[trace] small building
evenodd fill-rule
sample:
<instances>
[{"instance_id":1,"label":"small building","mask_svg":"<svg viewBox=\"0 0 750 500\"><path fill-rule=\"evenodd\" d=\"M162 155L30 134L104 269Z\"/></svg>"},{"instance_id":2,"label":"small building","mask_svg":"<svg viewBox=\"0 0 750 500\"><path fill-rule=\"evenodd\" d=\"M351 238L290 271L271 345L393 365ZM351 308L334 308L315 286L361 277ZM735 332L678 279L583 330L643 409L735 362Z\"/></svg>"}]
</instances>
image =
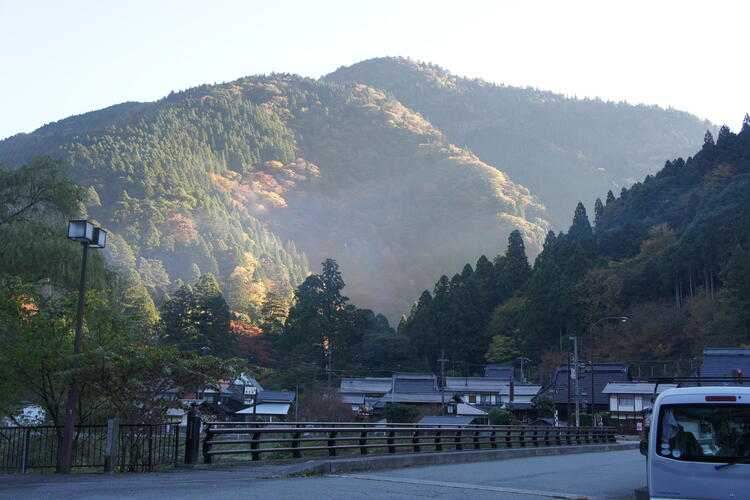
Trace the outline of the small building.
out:
<instances>
[{"instance_id":1,"label":"small building","mask_svg":"<svg viewBox=\"0 0 750 500\"><path fill-rule=\"evenodd\" d=\"M438 391L437 376L430 373L395 373L392 377L392 389L375 402L372 411L374 415L380 415L387 403L398 403L412 405L423 415L431 415L454 414L457 401L454 401L453 394L448 391Z\"/></svg>"},{"instance_id":2,"label":"small building","mask_svg":"<svg viewBox=\"0 0 750 500\"><path fill-rule=\"evenodd\" d=\"M452 415L455 414L457 403L451 394L445 393L436 392L432 393L389 393L385 395L373 405L373 415L382 415L384 409L387 404L392 403L406 404L413 406L424 416L438 416L443 415L443 408L446 414Z\"/></svg>"},{"instance_id":3,"label":"small building","mask_svg":"<svg viewBox=\"0 0 750 500\"><path fill-rule=\"evenodd\" d=\"M528 417L527 413L534 407L534 400L541 390L543 386L528 384L513 384L504 386L500 394L500 402L501 408L512 412L515 417L525 421Z\"/></svg>"},{"instance_id":4,"label":"small building","mask_svg":"<svg viewBox=\"0 0 750 500\"><path fill-rule=\"evenodd\" d=\"M505 379L482 377L445 377L445 390L457 396L465 404L474 406L486 411L497 408L501 408L501 395L503 391L508 392L509 379Z\"/></svg>"},{"instance_id":5,"label":"small building","mask_svg":"<svg viewBox=\"0 0 750 500\"><path fill-rule=\"evenodd\" d=\"M645 419L645 413L652 408L655 397L666 389L677 387L677 384L660 384L641 382L619 382L615 383L608 383L602 391L609 399L609 409L611 424L617 428L621 434L637 434L642 430Z\"/></svg>"},{"instance_id":6,"label":"small building","mask_svg":"<svg viewBox=\"0 0 750 500\"><path fill-rule=\"evenodd\" d=\"M630 370L625 364L610 363L593 363L593 388L594 392L593 399L596 412L609 412L609 396L601 392L608 383L621 382L631 382ZM553 383L546 391L554 391L554 402L559 414L569 420L568 411L568 405L570 405L571 415L574 410L576 399L575 386L575 379L569 376L567 364L557 366ZM591 413L592 372L591 365L580 363L576 375L578 375L578 396L582 413Z\"/></svg>"},{"instance_id":7,"label":"small building","mask_svg":"<svg viewBox=\"0 0 750 500\"><path fill-rule=\"evenodd\" d=\"M367 413L371 411L375 403L393 388L393 379L390 377L367 377L363 378L346 378L342 379L338 390L342 402L351 405L353 411L363 414Z\"/></svg>"},{"instance_id":8,"label":"small building","mask_svg":"<svg viewBox=\"0 0 750 500\"><path fill-rule=\"evenodd\" d=\"M251 402L250 406L235 412L236 416L240 416L240 421L251 421L259 417L268 421L283 420L288 416L291 406L295 402L296 394L294 391L262 391L257 394L257 401Z\"/></svg>"}]
</instances>

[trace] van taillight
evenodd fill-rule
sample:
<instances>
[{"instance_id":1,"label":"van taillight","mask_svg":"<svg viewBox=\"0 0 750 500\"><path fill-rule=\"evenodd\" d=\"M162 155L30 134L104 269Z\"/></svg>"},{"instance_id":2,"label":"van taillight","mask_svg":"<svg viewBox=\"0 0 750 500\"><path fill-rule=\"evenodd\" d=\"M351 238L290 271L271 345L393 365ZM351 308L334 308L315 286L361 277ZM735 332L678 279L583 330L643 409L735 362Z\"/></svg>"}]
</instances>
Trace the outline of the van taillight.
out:
<instances>
[{"instance_id":1,"label":"van taillight","mask_svg":"<svg viewBox=\"0 0 750 500\"><path fill-rule=\"evenodd\" d=\"M736 401L736 396L730 395L721 395L719 396L706 396L705 399L707 401Z\"/></svg>"}]
</instances>

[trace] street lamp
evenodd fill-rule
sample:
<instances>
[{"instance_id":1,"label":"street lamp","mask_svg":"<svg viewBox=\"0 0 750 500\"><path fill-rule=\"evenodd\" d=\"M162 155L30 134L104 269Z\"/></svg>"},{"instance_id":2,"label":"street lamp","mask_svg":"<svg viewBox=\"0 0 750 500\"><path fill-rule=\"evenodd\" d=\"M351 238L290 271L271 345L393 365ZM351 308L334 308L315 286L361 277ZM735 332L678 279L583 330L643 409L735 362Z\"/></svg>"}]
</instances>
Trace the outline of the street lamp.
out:
<instances>
[{"instance_id":1,"label":"street lamp","mask_svg":"<svg viewBox=\"0 0 750 500\"><path fill-rule=\"evenodd\" d=\"M62 441L59 454L59 473L69 473L72 462L72 455L74 428L78 398L78 386L75 374L77 358L81 351L83 315L85 300L88 248L100 249L105 247L107 232L86 220L70 220L68 228L68 238L81 244L83 249L82 264L74 343L74 355L72 366L71 384L65 408L65 422Z\"/></svg>"},{"instance_id":2,"label":"street lamp","mask_svg":"<svg viewBox=\"0 0 750 500\"><path fill-rule=\"evenodd\" d=\"M628 321L630 317L624 316L613 316L611 317L607 317L601 318L593 323L589 328L589 358L591 381L591 405L592 425L596 427L595 410L595 395L593 353L593 328L598 324L605 321L614 321L624 323Z\"/></svg>"}]
</instances>

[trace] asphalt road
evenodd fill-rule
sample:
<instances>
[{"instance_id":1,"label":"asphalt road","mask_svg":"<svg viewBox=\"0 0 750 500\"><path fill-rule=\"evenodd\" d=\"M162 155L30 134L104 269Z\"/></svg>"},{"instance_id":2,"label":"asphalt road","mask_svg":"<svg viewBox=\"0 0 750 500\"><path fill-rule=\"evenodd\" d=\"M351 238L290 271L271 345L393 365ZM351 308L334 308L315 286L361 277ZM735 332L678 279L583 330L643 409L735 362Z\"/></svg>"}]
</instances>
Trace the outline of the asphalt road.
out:
<instances>
[{"instance_id":1,"label":"asphalt road","mask_svg":"<svg viewBox=\"0 0 750 500\"><path fill-rule=\"evenodd\" d=\"M366 473L272 479L260 479L245 469L206 470L166 473L138 474L121 474L114 476L54 476L35 481L30 477L23 481L0 480L0 499L39 499L75 498L98 499L140 498L145 499L254 499L410 499L414 498L520 500L556 498L624 499L631 498L634 489L646 485L645 460L636 449L613 452L534 457L497 461L388 470Z\"/></svg>"}]
</instances>

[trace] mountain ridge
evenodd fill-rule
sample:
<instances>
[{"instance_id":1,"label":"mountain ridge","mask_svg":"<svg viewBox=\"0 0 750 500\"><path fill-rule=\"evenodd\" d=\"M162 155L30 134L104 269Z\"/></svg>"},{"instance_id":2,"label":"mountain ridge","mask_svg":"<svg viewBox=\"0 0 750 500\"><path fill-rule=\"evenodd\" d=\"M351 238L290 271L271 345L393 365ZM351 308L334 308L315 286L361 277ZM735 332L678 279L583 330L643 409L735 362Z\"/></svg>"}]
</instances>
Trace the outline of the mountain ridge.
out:
<instances>
[{"instance_id":1,"label":"mountain ridge","mask_svg":"<svg viewBox=\"0 0 750 500\"><path fill-rule=\"evenodd\" d=\"M683 111L593 99L574 99L550 91L509 86L455 75L434 64L417 62L407 58L392 57L369 59L337 70L324 76L324 80L345 84L355 82L383 89L433 123L454 143L470 149L484 161L502 170L514 180L530 188L547 207L554 228L561 229L567 225L570 207L609 189L620 190L655 172L664 161L698 147L707 128L716 133L717 127Z\"/></svg>"},{"instance_id":2,"label":"mountain ridge","mask_svg":"<svg viewBox=\"0 0 750 500\"><path fill-rule=\"evenodd\" d=\"M467 87L459 77L444 77L446 88L460 88L463 101L453 93L437 96L452 106L441 112L467 118L452 125L416 100L413 107L385 85L381 88L361 82L331 81L330 75L318 80L282 73L241 78L224 84L196 86L148 103L123 103L50 123L30 134L19 134L0 142L0 162L18 166L39 153L61 157L72 165L75 178L90 190L90 213L112 231L112 257L121 266L142 272L141 259L164 267L169 282L194 280L196 272L216 273L232 307L256 317L268 292L279 292L287 297L308 271L307 260L337 259L348 282L347 290L355 302L397 318L420 291L446 269L457 269L480 254L497 255L511 230L521 229L531 256L539 250L551 220L568 217L550 212L534 191L518 181L525 169L508 173L507 167L544 142L527 123L503 142L519 140L509 157L495 154L470 131L486 122L497 131L513 130L512 122L535 114L507 115L503 127L491 113L481 124L466 103L485 102L470 95L477 88L498 86L484 82L480 87ZM550 182L561 189L582 179L564 169L586 171L569 151ZM149 288L155 296L170 288L162 283ZM542 158L557 158L550 141ZM514 112L526 105L522 102L507 108ZM542 173L540 160L531 166ZM524 133L534 139L517 139Z\"/></svg>"}]
</instances>

